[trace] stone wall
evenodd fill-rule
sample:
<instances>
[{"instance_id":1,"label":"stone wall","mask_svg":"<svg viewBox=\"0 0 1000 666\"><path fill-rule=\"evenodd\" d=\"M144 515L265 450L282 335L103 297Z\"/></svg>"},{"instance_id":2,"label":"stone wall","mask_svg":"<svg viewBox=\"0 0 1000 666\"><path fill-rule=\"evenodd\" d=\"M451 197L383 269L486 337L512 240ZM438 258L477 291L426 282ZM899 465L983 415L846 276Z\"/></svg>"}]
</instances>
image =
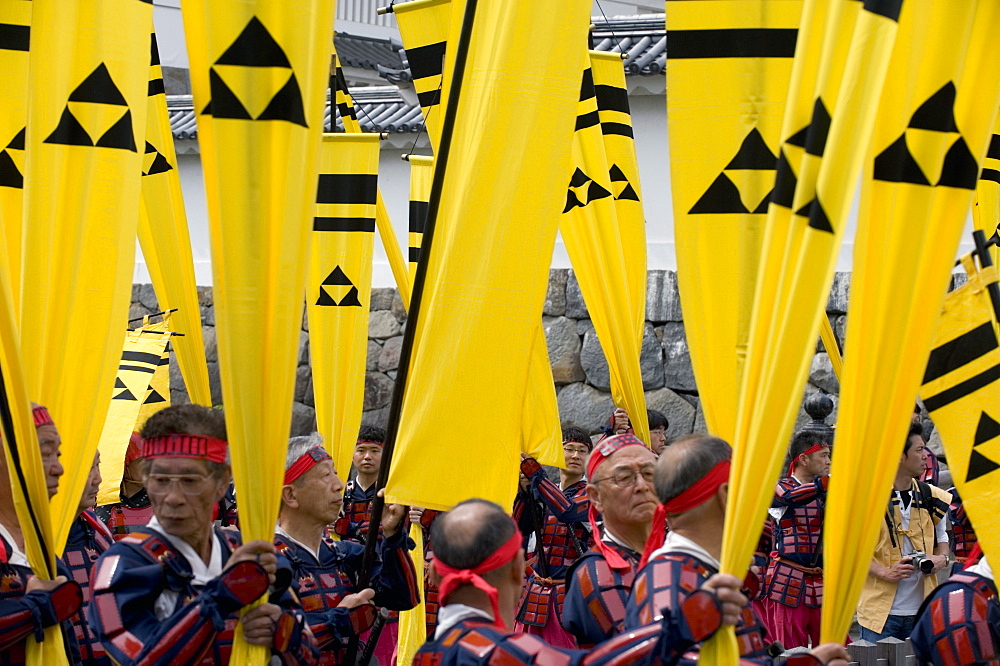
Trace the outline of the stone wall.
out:
<instances>
[{"instance_id":1,"label":"stone wall","mask_svg":"<svg viewBox=\"0 0 1000 666\"><path fill-rule=\"evenodd\" d=\"M543 318L562 422L576 425L593 432L606 422L613 408L609 390L609 370L575 277L570 269L552 269ZM704 418L691 365L677 288L676 274L672 271L650 271L647 281L647 320L641 355L641 366L647 405L666 414L670 422L668 434L672 437L704 429ZM365 422L385 424L396 374L406 316L396 289L386 288L372 290L364 412ZM293 433L304 434L315 428L315 414L309 363L308 324L303 316L293 418ZM212 289L201 287L199 294L213 402L222 403L218 369ZM850 274L837 273L826 309L839 342L843 347ZM806 392L824 391L835 394L840 390L826 353L818 342ZM130 318L159 311L152 285L134 285ZM171 359L171 392L174 403L188 401L180 371ZM800 408L800 424L809 417Z\"/></svg>"}]
</instances>

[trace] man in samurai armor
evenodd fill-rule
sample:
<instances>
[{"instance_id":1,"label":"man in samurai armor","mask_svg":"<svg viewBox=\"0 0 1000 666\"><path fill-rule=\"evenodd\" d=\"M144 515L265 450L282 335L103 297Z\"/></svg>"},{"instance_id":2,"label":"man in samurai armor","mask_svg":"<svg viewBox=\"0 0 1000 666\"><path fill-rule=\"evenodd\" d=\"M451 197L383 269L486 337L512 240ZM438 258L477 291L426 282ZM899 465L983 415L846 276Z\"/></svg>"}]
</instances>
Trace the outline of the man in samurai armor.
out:
<instances>
[{"instance_id":1,"label":"man in samurai armor","mask_svg":"<svg viewBox=\"0 0 1000 666\"><path fill-rule=\"evenodd\" d=\"M951 495L941 489L918 480L925 463L925 445L920 425L912 424L899 463L873 555L857 608L857 620L861 627L861 639L874 643L889 636L904 640L909 636L919 608L936 586L936 572L950 564L950 549L946 526L946 516L951 500ZM915 562L914 554L924 553Z\"/></svg>"},{"instance_id":2,"label":"man in samurai armor","mask_svg":"<svg viewBox=\"0 0 1000 666\"><path fill-rule=\"evenodd\" d=\"M731 454L731 447L720 439L706 435L691 435L677 440L665 449L656 466L655 487L660 502L653 519L653 529L637 573L626 609L625 630L630 631L660 621L665 611L675 611L714 574L719 571ZM761 621L748 606L744 609L735 631L740 653L744 658L758 658L768 655ZM664 538L664 517L669 522L670 530Z\"/></svg>"},{"instance_id":3,"label":"man in samurai armor","mask_svg":"<svg viewBox=\"0 0 1000 666\"><path fill-rule=\"evenodd\" d=\"M497 504L475 499L463 502L437 520L432 530L436 549L432 575L439 579L441 606L438 627L433 637L418 650L413 666L449 666L487 664L614 664L665 663L686 647L714 633L722 623L734 623L739 615L739 606L747 602L737 590L740 581L730 576L719 576L674 613L668 612L663 620L626 635L616 637L592 650L586 651L550 646L538 636L511 631L517 601L520 594L525 563L521 537L517 526Z\"/></svg>"},{"instance_id":4,"label":"man in samurai armor","mask_svg":"<svg viewBox=\"0 0 1000 666\"><path fill-rule=\"evenodd\" d=\"M385 438L385 431L382 427L363 424L360 429L352 461L356 471L355 477L349 480L345 488L343 498L344 502L340 517L334 524L334 532L343 539L355 541L363 544L368 532L372 504L375 498L375 486L380 465Z\"/></svg>"},{"instance_id":5,"label":"man in samurai armor","mask_svg":"<svg viewBox=\"0 0 1000 666\"><path fill-rule=\"evenodd\" d=\"M83 598L80 586L70 578L69 573L59 562L58 575L52 580L43 580L35 576L27 560L23 533L14 506L13 493L6 456L0 454L0 664L19 666L26 663L27 639L43 640L44 630L57 624L62 624L63 647L71 664L79 658L76 639L69 620L79 611ZM44 474L49 498L57 494L60 477L64 471L59 461L60 436L46 407L34 405L32 411L39 442ZM16 456L16 449L11 445L11 454ZM14 463L20 468L20 461L15 458Z\"/></svg>"},{"instance_id":6,"label":"man in samurai armor","mask_svg":"<svg viewBox=\"0 0 1000 666\"><path fill-rule=\"evenodd\" d=\"M419 524L422 529L423 538L424 572L424 603L427 635L433 635L437 625L437 616L439 607L438 592L437 586L429 578L429 565L434 552L431 540L431 529L434 522L443 512L436 510L419 507L410 507L409 518L411 524Z\"/></svg>"},{"instance_id":7,"label":"man in samurai armor","mask_svg":"<svg viewBox=\"0 0 1000 666\"><path fill-rule=\"evenodd\" d=\"M952 528L953 538L953 549L954 560L953 574L962 571L977 545L978 541L974 528L966 512L957 488L953 487L946 491L953 495L948 514Z\"/></svg>"},{"instance_id":8,"label":"man in samurai armor","mask_svg":"<svg viewBox=\"0 0 1000 666\"><path fill-rule=\"evenodd\" d=\"M818 644L823 600L822 541L825 507L831 462L830 440L822 434L805 430L796 434L790 446L788 473L777 484L770 514L774 524L773 556L766 573L765 595L770 638L789 648Z\"/></svg>"},{"instance_id":9,"label":"man in samurai armor","mask_svg":"<svg viewBox=\"0 0 1000 666\"><path fill-rule=\"evenodd\" d=\"M142 439L138 433L132 433L126 452L124 462L124 471L120 491L120 503L101 506L96 509L97 516L105 522L116 540L146 526L153 517L152 507L147 493L142 484L140 472L141 463L139 460L142 447Z\"/></svg>"},{"instance_id":10,"label":"man in samurai armor","mask_svg":"<svg viewBox=\"0 0 1000 666\"><path fill-rule=\"evenodd\" d=\"M231 477L223 413L196 405L178 405L157 412L143 425L143 477L155 515L146 527L119 540L98 559L91 577L92 602L87 613L90 626L116 664L229 664L236 625L241 622L246 643L268 647L285 664L315 664L319 656L315 640L287 586L278 585L279 560L272 542L252 541L242 545L239 532L214 528L212 521L213 507L224 494ZM241 609L270 592L264 602L240 616ZM290 582L291 576L283 574L280 579Z\"/></svg>"},{"instance_id":11,"label":"man in samurai armor","mask_svg":"<svg viewBox=\"0 0 1000 666\"><path fill-rule=\"evenodd\" d=\"M523 532L529 532L528 540L536 556L532 565L517 615L515 630L540 636L550 644L559 647L576 647L574 639L560 625L568 568L591 546L591 532L585 527L590 506L584 475L589 454L593 447L590 437L579 428L567 428L562 435L566 469L560 470L560 485L553 484L539 462L525 456L520 465L525 482L515 501L513 513Z\"/></svg>"},{"instance_id":12,"label":"man in samurai armor","mask_svg":"<svg viewBox=\"0 0 1000 666\"><path fill-rule=\"evenodd\" d=\"M63 563L70 572L73 580L80 585L83 596L82 608L72 618L73 627L80 652L81 662L84 666L110 666L111 662L98 638L94 634L86 620L86 610L91 601L90 577L94 562L115 543L112 536L105 524L93 512L102 478L99 467L100 453L95 456L79 506L79 513L70 530L62 559Z\"/></svg>"},{"instance_id":13,"label":"man in samurai armor","mask_svg":"<svg viewBox=\"0 0 1000 666\"><path fill-rule=\"evenodd\" d=\"M975 564L951 577L936 589L924 602L918 614L910 638L914 652L921 664L932 664L936 666L954 666L972 664L1000 665L1000 601L990 565L985 556Z\"/></svg>"},{"instance_id":14,"label":"man in samurai armor","mask_svg":"<svg viewBox=\"0 0 1000 666\"><path fill-rule=\"evenodd\" d=\"M587 468L588 494L590 499L589 518L592 532L599 537L592 548L572 565L567 574L567 588L562 617L563 627L575 637L579 648L589 647L604 641L621 632L625 617L625 607L642 553L651 530L653 517L658 501L652 484L657 457L633 434L623 434L607 438L598 443L590 457ZM601 524L596 523L599 514L603 520Z\"/></svg>"},{"instance_id":15,"label":"man in samurai armor","mask_svg":"<svg viewBox=\"0 0 1000 666\"><path fill-rule=\"evenodd\" d=\"M371 576L371 587L358 590L357 583L364 547L352 541L334 541L324 536L325 529L339 514L343 500L342 492L344 487L319 435L315 433L309 436L292 438L289 442L279 518L275 539L277 551L290 562L300 602L311 630L321 650L320 664L343 664L349 638L369 630L375 619L375 608L372 604L398 611L412 609L418 602L418 590L414 568L408 549L411 543L401 527L404 510L402 505L386 505L381 524L384 537L379 539L377 557Z\"/></svg>"}]
</instances>

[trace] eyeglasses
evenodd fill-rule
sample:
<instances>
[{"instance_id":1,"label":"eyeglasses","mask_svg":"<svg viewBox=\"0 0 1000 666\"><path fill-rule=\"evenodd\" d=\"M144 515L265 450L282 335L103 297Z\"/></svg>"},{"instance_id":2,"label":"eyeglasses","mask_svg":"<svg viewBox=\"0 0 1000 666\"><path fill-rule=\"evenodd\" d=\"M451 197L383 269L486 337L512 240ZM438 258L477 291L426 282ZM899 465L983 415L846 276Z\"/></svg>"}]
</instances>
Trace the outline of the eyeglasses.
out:
<instances>
[{"instance_id":1,"label":"eyeglasses","mask_svg":"<svg viewBox=\"0 0 1000 666\"><path fill-rule=\"evenodd\" d=\"M578 447L570 446L565 446L563 447L565 455L578 455L581 457L586 457L589 453L589 449L582 446Z\"/></svg>"},{"instance_id":2,"label":"eyeglasses","mask_svg":"<svg viewBox=\"0 0 1000 666\"><path fill-rule=\"evenodd\" d=\"M651 465L647 465L638 469L634 468L626 468L617 470L613 475L592 481L592 483L597 484L604 481L611 481L613 485L622 488L632 487L636 482L640 475L647 484L653 484L655 473L655 466Z\"/></svg>"},{"instance_id":3,"label":"eyeglasses","mask_svg":"<svg viewBox=\"0 0 1000 666\"><path fill-rule=\"evenodd\" d=\"M184 495L191 496L197 496L207 489L212 478L212 475L162 475L158 474L144 476L143 483L148 494L153 495L166 495L175 481Z\"/></svg>"}]
</instances>

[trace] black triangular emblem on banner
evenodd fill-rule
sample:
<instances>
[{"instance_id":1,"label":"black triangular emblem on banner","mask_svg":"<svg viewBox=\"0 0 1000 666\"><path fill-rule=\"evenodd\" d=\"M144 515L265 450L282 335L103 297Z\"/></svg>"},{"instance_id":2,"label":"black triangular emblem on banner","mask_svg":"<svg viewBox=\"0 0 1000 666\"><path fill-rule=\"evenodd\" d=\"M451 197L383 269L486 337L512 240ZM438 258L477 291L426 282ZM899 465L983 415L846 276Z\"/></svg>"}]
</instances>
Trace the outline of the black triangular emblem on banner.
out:
<instances>
[{"instance_id":1,"label":"black triangular emblem on banner","mask_svg":"<svg viewBox=\"0 0 1000 666\"><path fill-rule=\"evenodd\" d=\"M337 306L336 301L331 297L329 295L326 290L320 287L320 295L316 303L317 306Z\"/></svg>"},{"instance_id":2,"label":"black triangular emblem on banner","mask_svg":"<svg viewBox=\"0 0 1000 666\"><path fill-rule=\"evenodd\" d=\"M588 195L587 204L593 201L609 197L611 196L611 192L610 192L595 181L591 181L588 190Z\"/></svg>"},{"instance_id":3,"label":"black triangular emblem on banner","mask_svg":"<svg viewBox=\"0 0 1000 666\"><path fill-rule=\"evenodd\" d=\"M920 185L931 185L909 150L906 141L905 135L901 135L896 141L874 158L873 178L880 181L909 183Z\"/></svg>"},{"instance_id":4,"label":"black triangular emblem on banner","mask_svg":"<svg viewBox=\"0 0 1000 666\"><path fill-rule=\"evenodd\" d=\"M57 127L44 142L52 144L71 145L94 147L93 141L89 135L76 118L67 107L64 111Z\"/></svg>"},{"instance_id":5,"label":"black triangular emblem on banner","mask_svg":"<svg viewBox=\"0 0 1000 666\"><path fill-rule=\"evenodd\" d=\"M832 225L818 198L813 200L811 208L809 212L809 227L821 231L832 233L834 232Z\"/></svg>"},{"instance_id":6,"label":"black triangular emblem on banner","mask_svg":"<svg viewBox=\"0 0 1000 666\"><path fill-rule=\"evenodd\" d=\"M125 389L120 393L116 395L111 399L116 400L128 400L135 401L137 400L133 394L127 389Z\"/></svg>"},{"instance_id":7,"label":"black triangular emblem on banner","mask_svg":"<svg viewBox=\"0 0 1000 666\"><path fill-rule=\"evenodd\" d=\"M638 196L631 184L626 184L626 185L615 199L618 200L629 200L640 201Z\"/></svg>"},{"instance_id":8,"label":"black triangular emblem on banner","mask_svg":"<svg viewBox=\"0 0 1000 666\"><path fill-rule=\"evenodd\" d=\"M22 128L15 136L10 142L7 147L8 149L23 150L25 149L25 142L26 128Z\"/></svg>"},{"instance_id":9,"label":"black triangular emblem on banner","mask_svg":"<svg viewBox=\"0 0 1000 666\"><path fill-rule=\"evenodd\" d=\"M987 414L984 411L981 415L975 434L973 447L978 446L1000 436L1000 424Z\"/></svg>"},{"instance_id":10,"label":"black triangular emblem on banner","mask_svg":"<svg viewBox=\"0 0 1000 666\"><path fill-rule=\"evenodd\" d=\"M776 158L766 144L757 128L754 128L745 138L737 154L726 167L727 170L743 169L748 170L774 170L776 163Z\"/></svg>"},{"instance_id":11,"label":"black triangular emblem on banner","mask_svg":"<svg viewBox=\"0 0 1000 666\"><path fill-rule=\"evenodd\" d=\"M315 305L322 306L361 306L358 289L338 265L325 279L320 287L320 295ZM330 290L325 287L343 287L348 285L350 288L341 299L339 302L330 295ZM339 293L344 293L341 289Z\"/></svg>"},{"instance_id":12,"label":"black triangular emblem on banner","mask_svg":"<svg viewBox=\"0 0 1000 666\"><path fill-rule=\"evenodd\" d=\"M945 157L941 175L937 185L942 186L972 190L976 188L977 181L979 174L979 168L975 159L961 135L949 150Z\"/></svg>"},{"instance_id":13,"label":"black triangular emblem on banner","mask_svg":"<svg viewBox=\"0 0 1000 666\"><path fill-rule=\"evenodd\" d=\"M127 388L127 386L120 378L116 377L114 388L119 389L123 389Z\"/></svg>"},{"instance_id":14,"label":"black triangular emblem on banner","mask_svg":"<svg viewBox=\"0 0 1000 666\"><path fill-rule=\"evenodd\" d=\"M151 389L149 394L146 398L143 404L151 404L165 402L165 398L157 391Z\"/></svg>"},{"instance_id":15,"label":"black triangular emblem on banner","mask_svg":"<svg viewBox=\"0 0 1000 666\"><path fill-rule=\"evenodd\" d=\"M612 196L610 192L587 175L578 166L572 175L568 191L566 204L562 213L567 213L575 207L584 207L593 201L605 198ZM581 200L581 195L586 194L586 200ZM584 192L584 186L587 186Z\"/></svg>"},{"instance_id":16,"label":"black triangular emblem on banner","mask_svg":"<svg viewBox=\"0 0 1000 666\"><path fill-rule=\"evenodd\" d=\"M775 183L775 186L771 193L770 200L777 204L786 208L791 208L794 201L794 193L797 183L797 179L788 161L783 148L779 154Z\"/></svg>"},{"instance_id":17,"label":"black triangular emblem on banner","mask_svg":"<svg viewBox=\"0 0 1000 666\"><path fill-rule=\"evenodd\" d=\"M203 115L211 115L217 118L222 118L246 120L252 120L250 114L242 103L223 80L214 70L210 70L210 86L211 100L203 111Z\"/></svg>"},{"instance_id":18,"label":"black triangular emblem on banner","mask_svg":"<svg viewBox=\"0 0 1000 666\"><path fill-rule=\"evenodd\" d=\"M356 306L360 307L362 305L359 299L359 293L357 287L352 287L345 297L340 301L339 306L343 307L348 306Z\"/></svg>"},{"instance_id":19,"label":"black triangular emblem on banner","mask_svg":"<svg viewBox=\"0 0 1000 666\"><path fill-rule=\"evenodd\" d=\"M908 125L909 128L920 129L949 133L959 131L954 116L954 105L957 91L954 83L949 82L930 97L914 112Z\"/></svg>"},{"instance_id":20,"label":"black triangular emblem on banner","mask_svg":"<svg viewBox=\"0 0 1000 666\"><path fill-rule=\"evenodd\" d=\"M772 191L767 194L758 205L752 212L754 214L766 214L768 210L770 199L773 193L773 188Z\"/></svg>"},{"instance_id":21,"label":"black triangular emblem on banner","mask_svg":"<svg viewBox=\"0 0 1000 666\"><path fill-rule=\"evenodd\" d=\"M327 286L342 285L353 285L352 281L349 279L338 265L327 277L322 284Z\"/></svg>"},{"instance_id":22,"label":"black triangular emblem on banner","mask_svg":"<svg viewBox=\"0 0 1000 666\"><path fill-rule=\"evenodd\" d=\"M301 91L294 73L292 73L287 83L271 100L263 112L258 116L257 120L283 120L307 127L305 118Z\"/></svg>"},{"instance_id":23,"label":"black triangular emblem on banner","mask_svg":"<svg viewBox=\"0 0 1000 666\"><path fill-rule=\"evenodd\" d=\"M966 481L967 483L1000 469L1000 465L975 450L972 450L970 457Z\"/></svg>"},{"instance_id":24,"label":"black triangular emblem on banner","mask_svg":"<svg viewBox=\"0 0 1000 666\"><path fill-rule=\"evenodd\" d=\"M750 212L741 200L739 191L735 184L724 174L720 174L689 212L689 214L746 214Z\"/></svg>"},{"instance_id":25,"label":"black triangular emblem on banner","mask_svg":"<svg viewBox=\"0 0 1000 666\"><path fill-rule=\"evenodd\" d=\"M112 79L106 65L101 63L73 92L69 97L69 102L84 102L123 106L127 106L126 100Z\"/></svg>"},{"instance_id":26,"label":"black triangular emblem on banner","mask_svg":"<svg viewBox=\"0 0 1000 666\"><path fill-rule=\"evenodd\" d=\"M133 152L137 151L132 128L132 119L130 110L126 110L125 114L110 128L101 137L95 144L100 147L128 150Z\"/></svg>"},{"instance_id":27,"label":"black triangular emblem on banner","mask_svg":"<svg viewBox=\"0 0 1000 666\"><path fill-rule=\"evenodd\" d=\"M257 17L253 17L237 38L215 63L217 65L232 65L250 67L279 67L290 68L291 66L284 51Z\"/></svg>"},{"instance_id":28,"label":"black triangular emblem on banner","mask_svg":"<svg viewBox=\"0 0 1000 666\"><path fill-rule=\"evenodd\" d=\"M785 143L799 147L805 148L809 126L807 125L787 139Z\"/></svg>"},{"instance_id":29,"label":"black triangular emblem on banner","mask_svg":"<svg viewBox=\"0 0 1000 666\"><path fill-rule=\"evenodd\" d=\"M831 123L831 118L821 98L817 98L814 107L812 119L808 128L807 137L805 148L807 153L817 156L822 156L824 152Z\"/></svg>"},{"instance_id":30,"label":"black triangular emblem on banner","mask_svg":"<svg viewBox=\"0 0 1000 666\"><path fill-rule=\"evenodd\" d=\"M6 187L18 189L23 189L23 176L9 153L5 150L0 153L0 187Z\"/></svg>"},{"instance_id":31,"label":"black triangular emblem on banner","mask_svg":"<svg viewBox=\"0 0 1000 666\"><path fill-rule=\"evenodd\" d=\"M611 182L628 182L628 178L625 174L617 164L613 164L609 170L609 174Z\"/></svg>"}]
</instances>

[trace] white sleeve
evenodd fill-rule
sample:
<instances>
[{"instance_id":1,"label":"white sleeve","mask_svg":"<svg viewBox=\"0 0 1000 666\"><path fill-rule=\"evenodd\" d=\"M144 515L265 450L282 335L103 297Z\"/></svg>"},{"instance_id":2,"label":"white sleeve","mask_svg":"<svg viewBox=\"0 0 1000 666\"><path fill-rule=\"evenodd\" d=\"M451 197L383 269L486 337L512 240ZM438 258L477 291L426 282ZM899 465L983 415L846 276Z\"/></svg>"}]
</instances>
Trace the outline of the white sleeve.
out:
<instances>
[{"instance_id":1,"label":"white sleeve","mask_svg":"<svg viewBox=\"0 0 1000 666\"><path fill-rule=\"evenodd\" d=\"M947 529L949 521L946 515L939 520L935 526L935 531L936 543L942 543L949 542L949 538L947 533Z\"/></svg>"}]
</instances>

